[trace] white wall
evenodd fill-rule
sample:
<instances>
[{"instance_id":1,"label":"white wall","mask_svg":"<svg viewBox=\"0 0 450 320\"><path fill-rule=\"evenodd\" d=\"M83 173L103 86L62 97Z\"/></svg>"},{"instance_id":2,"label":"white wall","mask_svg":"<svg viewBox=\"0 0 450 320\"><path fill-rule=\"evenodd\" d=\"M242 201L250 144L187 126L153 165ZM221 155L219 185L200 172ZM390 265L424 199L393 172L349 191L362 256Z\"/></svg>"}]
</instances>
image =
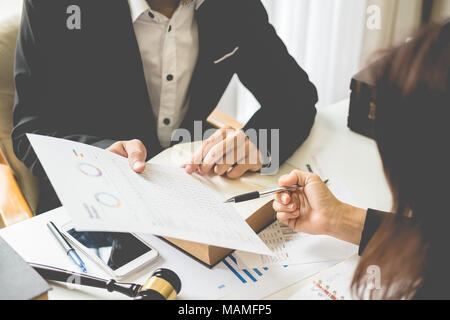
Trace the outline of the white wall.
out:
<instances>
[{"instance_id":1,"label":"white wall","mask_svg":"<svg viewBox=\"0 0 450 320\"><path fill-rule=\"evenodd\" d=\"M12 14L16 13L20 13L22 8L22 0L0 0L0 19L2 19Z\"/></svg>"},{"instance_id":2,"label":"white wall","mask_svg":"<svg viewBox=\"0 0 450 320\"><path fill-rule=\"evenodd\" d=\"M366 16L366 0L262 0L268 12L270 21L274 26L278 34L286 45L290 53L304 70L308 73L312 82L316 85L319 95L318 108L323 107L348 97L351 78L360 68L360 55ZM252 94L234 78L218 108L244 124L260 106Z\"/></svg>"}]
</instances>

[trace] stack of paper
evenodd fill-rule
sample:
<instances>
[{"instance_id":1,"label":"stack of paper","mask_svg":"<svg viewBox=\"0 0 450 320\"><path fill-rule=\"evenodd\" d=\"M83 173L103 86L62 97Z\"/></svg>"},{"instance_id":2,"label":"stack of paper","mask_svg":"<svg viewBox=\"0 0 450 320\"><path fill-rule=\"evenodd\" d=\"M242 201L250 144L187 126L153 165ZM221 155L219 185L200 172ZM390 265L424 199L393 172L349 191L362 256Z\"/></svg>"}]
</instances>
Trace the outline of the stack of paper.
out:
<instances>
[{"instance_id":1,"label":"stack of paper","mask_svg":"<svg viewBox=\"0 0 450 320\"><path fill-rule=\"evenodd\" d=\"M237 261L241 267L246 268L280 265L305 264L332 261L341 261L351 256L357 252L358 246L326 236L310 235L302 233L297 233L288 227L282 225L277 221L258 235L272 251L273 255L263 255L240 251L236 252Z\"/></svg>"},{"instance_id":2,"label":"stack of paper","mask_svg":"<svg viewBox=\"0 0 450 320\"><path fill-rule=\"evenodd\" d=\"M351 288L350 288L354 272L359 262L359 255L355 255L327 270L321 272L309 279L299 291L289 299L294 300L302 300L306 299L311 300L351 300L352 298Z\"/></svg>"}]
</instances>

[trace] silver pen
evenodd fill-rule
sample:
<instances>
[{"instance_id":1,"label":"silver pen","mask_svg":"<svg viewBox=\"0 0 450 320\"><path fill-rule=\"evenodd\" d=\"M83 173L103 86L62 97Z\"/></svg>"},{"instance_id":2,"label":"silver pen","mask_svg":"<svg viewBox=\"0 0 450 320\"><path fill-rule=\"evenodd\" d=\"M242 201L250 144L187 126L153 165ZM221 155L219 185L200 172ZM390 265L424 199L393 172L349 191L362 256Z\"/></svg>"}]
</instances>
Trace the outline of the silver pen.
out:
<instances>
[{"instance_id":1,"label":"silver pen","mask_svg":"<svg viewBox=\"0 0 450 320\"><path fill-rule=\"evenodd\" d=\"M278 187L278 188L259 191L256 191L244 194L239 195L231 198L225 201L225 203L237 203L256 199L260 198L264 196L270 195L285 191L293 190L302 187L298 185L292 185L294 186L282 187Z\"/></svg>"},{"instance_id":2,"label":"silver pen","mask_svg":"<svg viewBox=\"0 0 450 320\"><path fill-rule=\"evenodd\" d=\"M236 203L243 202L260 198L264 196L275 194L280 192L294 190L302 187L298 185L294 185L292 186L282 187L278 187L278 188L259 191L256 191L235 196L223 202L226 203ZM329 181L330 180L325 180L324 182L326 185Z\"/></svg>"}]
</instances>

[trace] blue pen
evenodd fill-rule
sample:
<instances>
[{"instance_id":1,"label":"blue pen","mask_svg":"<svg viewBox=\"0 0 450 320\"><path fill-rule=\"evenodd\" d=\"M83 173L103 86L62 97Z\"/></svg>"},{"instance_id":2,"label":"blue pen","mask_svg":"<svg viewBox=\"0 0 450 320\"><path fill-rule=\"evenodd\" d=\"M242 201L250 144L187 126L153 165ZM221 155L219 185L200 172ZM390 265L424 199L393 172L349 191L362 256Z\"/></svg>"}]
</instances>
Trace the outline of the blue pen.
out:
<instances>
[{"instance_id":1,"label":"blue pen","mask_svg":"<svg viewBox=\"0 0 450 320\"><path fill-rule=\"evenodd\" d=\"M65 238L58 229L53 222L49 221L47 225L51 232L55 237L67 254L72 260L81 270L81 271L85 273L87 272L85 264L81 258L79 256L75 250Z\"/></svg>"}]
</instances>

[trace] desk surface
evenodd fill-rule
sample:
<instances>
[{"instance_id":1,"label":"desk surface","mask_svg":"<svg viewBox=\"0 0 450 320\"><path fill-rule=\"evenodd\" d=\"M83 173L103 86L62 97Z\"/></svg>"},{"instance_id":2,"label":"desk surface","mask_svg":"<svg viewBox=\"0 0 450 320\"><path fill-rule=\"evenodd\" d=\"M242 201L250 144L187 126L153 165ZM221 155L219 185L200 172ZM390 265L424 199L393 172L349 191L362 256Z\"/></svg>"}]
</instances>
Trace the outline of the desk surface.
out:
<instances>
[{"instance_id":1,"label":"desk surface","mask_svg":"<svg viewBox=\"0 0 450 320\"><path fill-rule=\"evenodd\" d=\"M388 211L391 206L391 198L387 184L382 171L382 165L374 141L350 131L346 126L348 107L348 99L329 107L319 110L311 135L303 145L288 161L292 166L299 167L312 157L320 153L322 159L321 166L326 167L327 178L345 185L348 196L345 200L364 208L368 207ZM0 230L0 235L20 254L28 261L56 266L67 269L77 271L47 230L46 222L51 220L58 224L63 224L70 220L68 214L60 208L7 228ZM120 299L125 297L118 294L113 294L92 288L83 288L83 290L72 290L65 285L53 284L53 289L49 294L49 299ZM274 299L287 299L307 284L307 280L303 280L268 297ZM86 261L91 274L107 277L104 271L94 264ZM143 282L149 274L140 272L126 281Z\"/></svg>"}]
</instances>

